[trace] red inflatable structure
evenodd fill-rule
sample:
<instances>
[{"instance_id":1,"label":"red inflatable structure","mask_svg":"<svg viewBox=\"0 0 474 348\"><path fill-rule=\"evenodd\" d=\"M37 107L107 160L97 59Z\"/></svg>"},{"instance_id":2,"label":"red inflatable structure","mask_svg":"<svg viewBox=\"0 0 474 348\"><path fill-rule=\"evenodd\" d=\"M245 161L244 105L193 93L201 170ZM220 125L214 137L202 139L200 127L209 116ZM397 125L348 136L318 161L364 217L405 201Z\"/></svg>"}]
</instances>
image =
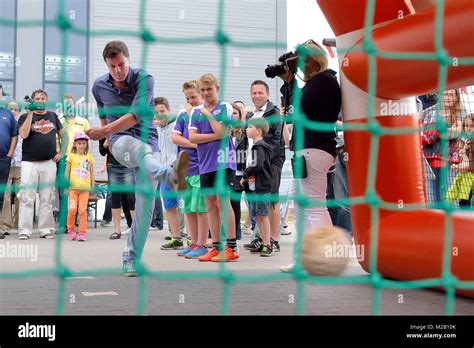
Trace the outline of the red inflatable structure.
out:
<instances>
[{"instance_id":1,"label":"red inflatable structure","mask_svg":"<svg viewBox=\"0 0 474 348\"><path fill-rule=\"evenodd\" d=\"M401 280L416 280L438 278L442 275L443 251L446 242L453 251L450 264L452 275L461 281L474 281L474 214L470 212L448 214L443 211L424 209L413 211L379 209L377 263L377 271L386 278ZM367 0L316 0L337 37L337 46L349 50L340 60L344 120L346 124L367 122L369 101L368 97L369 55L362 50ZM415 97L438 89L440 65L438 60L392 59L375 57L375 119L380 126L388 128L418 127ZM436 8L427 1L392 0L388 1L377 0L370 30L374 45L379 50L396 53L421 52L435 54L435 18ZM424 178L419 136L417 132L400 135L384 135L380 137L376 167L375 192L383 202L426 205ZM454 57L458 59L474 57L474 46L468 42L474 35L474 1L470 0L444 1L441 33L447 71L446 89L457 88L474 84L474 66L449 64ZM350 158L347 163L350 194L351 198L367 195L371 134L367 131L353 131L345 130L345 145ZM365 245L366 256L360 265L369 272L369 250L371 226L371 207L367 204L351 205L354 240L358 244ZM474 290L456 289L457 293L474 298ZM447 223L452 223L452 240L445 240ZM387 114L381 111L388 105L397 112Z\"/></svg>"}]
</instances>

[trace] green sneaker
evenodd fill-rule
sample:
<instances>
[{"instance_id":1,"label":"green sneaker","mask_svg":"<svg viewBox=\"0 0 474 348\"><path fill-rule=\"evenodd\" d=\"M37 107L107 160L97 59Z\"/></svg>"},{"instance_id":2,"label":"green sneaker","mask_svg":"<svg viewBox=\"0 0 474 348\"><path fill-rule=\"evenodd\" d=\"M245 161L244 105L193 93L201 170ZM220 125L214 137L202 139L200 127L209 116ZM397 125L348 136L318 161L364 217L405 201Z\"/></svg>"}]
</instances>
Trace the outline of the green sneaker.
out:
<instances>
[{"instance_id":1,"label":"green sneaker","mask_svg":"<svg viewBox=\"0 0 474 348\"><path fill-rule=\"evenodd\" d=\"M161 246L161 250L179 250L184 249L184 245L182 240L174 238L169 242Z\"/></svg>"}]
</instances>

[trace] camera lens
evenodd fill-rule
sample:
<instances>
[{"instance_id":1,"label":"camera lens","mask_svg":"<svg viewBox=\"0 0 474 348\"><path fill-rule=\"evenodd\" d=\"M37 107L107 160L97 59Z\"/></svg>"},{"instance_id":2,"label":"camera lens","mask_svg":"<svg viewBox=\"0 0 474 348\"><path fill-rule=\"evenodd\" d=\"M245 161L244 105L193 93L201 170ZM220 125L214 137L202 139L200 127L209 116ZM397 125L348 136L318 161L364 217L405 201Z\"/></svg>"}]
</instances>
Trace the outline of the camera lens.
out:
<instances>
[{"instance_id":1,"label":"camera lens","mask_svg":"<svg viewBox=\"0 0 474 348\"><path fill-rule=\"evenodd\" d=\"M265 68L265 73L268 78L274 78L277 76L282 75L286 73L286 70L283 64L279 64L275 65L268 65L266 69Z\"/></svg>"}]
</instances>

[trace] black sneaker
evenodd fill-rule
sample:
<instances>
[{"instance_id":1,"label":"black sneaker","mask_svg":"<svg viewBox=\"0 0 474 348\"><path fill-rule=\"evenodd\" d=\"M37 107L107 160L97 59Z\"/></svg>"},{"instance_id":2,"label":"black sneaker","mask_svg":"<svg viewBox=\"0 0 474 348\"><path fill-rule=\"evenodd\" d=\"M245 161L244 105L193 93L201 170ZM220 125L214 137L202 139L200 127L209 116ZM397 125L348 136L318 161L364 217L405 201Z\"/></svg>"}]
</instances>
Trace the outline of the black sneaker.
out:
<instances>
[{"instance_id":1,"label":"black sneaker","mask_svg":"<svg viewBox=\"0 0 474 348\"><path fill-rule=\"evenodd\" d=\"M244 244L244 249L248 250L252 252L259 252L261 251L263 247L263 243L261 239L259 238L257 238L253 240L248 244Z\"/></svg>"},{"instance_id":2,"label":"black sneaker","mask_svg":"<svg viewBox=\"0 0 474 348\"><path fill-rule=\"evenodd\" d=\"M5 237L5 233L0 232L0 239L4 239Z\"/></svg>"},{"instance_id":3,"label":"black sneaker","mask_svg":"<svg viewBox=\"0 0 474 348\"><path fill-rule=\"evenodd\" d=\"M272 239L271 240L271 245L274 252L280 252L280 247L279 242Z\"/></svg>"},{"instance_id":4,"label":"black sneaker","mask_svg":"<svg viewBox=\"0 0 474 348\"><path fill-rule=\"evenodd\" d=\"M268 257L273 256L273 249L271 245L267 246L263 246L262 250L260 252L260 256L263 257Z\"/></svg>"}]
</instances>

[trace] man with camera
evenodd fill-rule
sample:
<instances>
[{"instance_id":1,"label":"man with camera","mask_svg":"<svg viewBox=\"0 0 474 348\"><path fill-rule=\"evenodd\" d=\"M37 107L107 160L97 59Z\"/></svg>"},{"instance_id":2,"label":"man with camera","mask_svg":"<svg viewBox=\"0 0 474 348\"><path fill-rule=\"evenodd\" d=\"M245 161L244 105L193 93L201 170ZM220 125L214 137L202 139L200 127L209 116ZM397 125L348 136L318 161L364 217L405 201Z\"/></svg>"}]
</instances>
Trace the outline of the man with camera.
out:
<instances>
[{"instance_id":1,"label":"man with camera","mask_svg":"<svg viewBox=\"0 0 474 348\"><path fill-rule=\"evenodd\" d=\"M65 155L68 144L68 139L57 114L51 111L46 111L46 107L48 96L45 90L39 89L32 93L31 98L25 97L27 113L20 116L18 122L19 134L23 140L22 150L21 177L20 197L19 240L26 240L30 238L33 228L34 204L37 190L39 190L39 218L38 229L41 238L54 239L55 223L52 206L54 198L56 175L57 170L56 163ZM56 140L58 134L60 138L61 151L57 153Z\"/></svg>"}]
</instances>

